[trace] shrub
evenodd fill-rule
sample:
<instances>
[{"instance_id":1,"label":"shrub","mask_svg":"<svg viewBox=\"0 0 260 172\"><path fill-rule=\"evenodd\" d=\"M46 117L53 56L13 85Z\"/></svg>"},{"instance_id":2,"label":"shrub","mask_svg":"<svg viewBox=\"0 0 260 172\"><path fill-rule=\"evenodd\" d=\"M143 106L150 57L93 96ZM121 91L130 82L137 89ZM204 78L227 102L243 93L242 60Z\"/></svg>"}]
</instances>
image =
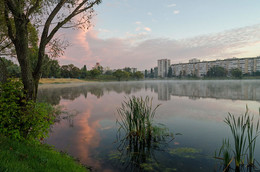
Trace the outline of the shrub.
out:
<instances>
[{"instance_id":1,"label":"shrub","mask_svg":"<svg viewBox=\"0 0 260 172\"><path fill-rule=\"evenodd\" d=\"M0 134L18 140L38 140L43 138L47 136L50 126L53 122L55 117L54 113L54 109L51 105L44 103L37 103L33 101L26 101L22 83L16 80L9 80L8 82L0 84Z\"/></svg>"}]
</instances>

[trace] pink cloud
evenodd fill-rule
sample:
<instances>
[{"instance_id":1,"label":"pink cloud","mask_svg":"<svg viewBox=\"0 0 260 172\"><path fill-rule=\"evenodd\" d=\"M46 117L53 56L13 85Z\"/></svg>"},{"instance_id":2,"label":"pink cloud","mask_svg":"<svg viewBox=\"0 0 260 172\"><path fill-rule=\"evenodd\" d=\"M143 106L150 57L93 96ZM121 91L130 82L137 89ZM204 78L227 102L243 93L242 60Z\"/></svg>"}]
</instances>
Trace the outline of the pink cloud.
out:
<instances>
[{"instance_id":1,"label":"pink cloud","mask_svg":"<svg viewBox=\"0 0 260 172\"><path fill-rule=\"evenodd\" d=\"M157 60L161 58L167 58L171 59L172 63L186 62L190 59L195 57L204 60L222 59L236 56L237 57L244 57L248 54L256 56L260 54L252 54L251 50L244 47L254 46L254 49L260 49L260 45L258 43L260 40L260 25L253 25L255 26L246 27L223 32L209 35L204 35L187 39L179 40L160 38L151 38L147 33L129 34L124 38L116 38L102 39L98 37L100 32L92 29L87 32L75 31L69 32L68 36L72 46L67 48L65 55L60 60L61 64L65 64L72 63L79 67L87 65L88 69L95 65L96 62L100 62L102 66L108 66L112 68L137 67L139 70L148 69L156 66Z\"/></svg>"},{"instance_id":2,"label":"pink cloud","mask_svg":"<svg viewBox=\"0 0 260 172\"><path fill-rule=\"evenodd\" d=\"M152 30L148 27L146 27L143 29L149 32Z\"/></svg>"}]
</instances>

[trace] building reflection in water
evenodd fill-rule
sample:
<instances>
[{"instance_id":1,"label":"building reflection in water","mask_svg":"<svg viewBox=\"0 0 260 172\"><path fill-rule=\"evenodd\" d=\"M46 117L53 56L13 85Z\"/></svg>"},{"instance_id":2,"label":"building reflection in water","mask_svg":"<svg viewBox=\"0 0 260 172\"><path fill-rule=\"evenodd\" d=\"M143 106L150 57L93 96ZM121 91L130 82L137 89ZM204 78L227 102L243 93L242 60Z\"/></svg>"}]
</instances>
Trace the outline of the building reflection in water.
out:
<instances>
[{"instance_id":1,"label":"building reflection in water","mask_svg":"<svg viewBox=\"0 0 260 172\"><path fill-rule=\"evenodd\" d=\"M171 100L171 96L182 96L191 98L189 99L209 98L220 99L243 100L249 100L260 101L260 81L252 80L253 81L248 80L234 81L225 80L223 81L164 81L124 82L116 83L118 82L104 83L90 83L77 85L73 85L67 84L68 85L60 88L51 85L47 85L40 87L39 92L39 100L46 101L55 105L59 104L60 99L73 100L82 95L86 98L88 94L95 95L98 99L104 95L104 92L110 92L123 93L127 95L135 93L143 89L149 90L153 92L158 94L158 100L165 101Z\"/></svg>"},{"instance_id":2,"label":"building reflection in water","mask_svg":"<svg viewBox=\"0 0 260 172\"><path fill-rule=\"evenodd\" d=\"M198 121L202 119L212 118L222 120L221 116L213 116L218 112L220 107L216 107L213 101L211 108L209 103L205 109L199 102L198 112L208 112L208 109L213 109L214 113L210 115L206 113L188 113L191 111L185 111L181 104L187 100L179 99L171 104L170 100L177 96L184 97L188 97L192 99L210 98L217 99L242 100L249 100L260 101L260 81L250 81L242 80L240 81L151 81L129 82L94 83L54 85L42 85L39 90L39 101L43 101L51 103L54 105L63 105L69 110L77 109L78 113L75 117L54 126L54 132L48 140L48 143L53 144L58 149L67 151L72 155L78 158L87 164L92 164L96 168L100 168L104 169L110 165L105 164L94 157L99 153L100 156L109 154L104 150L111 150L113 146L114 137L108 137L110 130L99 131L103 128L110 128L115 125L115 121L114 117L116 106L121 104L123 97L132 94L158 94L158 101L169 101L164 103L166 108L170 108L166 111L173 111L177 114L183 114L182 118L192 119L200 117ZM145 163L147 158L151 158L150 153L154 152L153 149L149 149L145 161L140 161ZM128 143L135 143L128 139L126 146L130 147ZM189 104L183 104L186 106L198 101L190 101ZM105 148L100 151L97 151L98 147ZM205 103L208 100L200 100ZM132 148L136 147L133 144ZM218 108L216 111L214 108Z\"/></svg>"}]
</instances>

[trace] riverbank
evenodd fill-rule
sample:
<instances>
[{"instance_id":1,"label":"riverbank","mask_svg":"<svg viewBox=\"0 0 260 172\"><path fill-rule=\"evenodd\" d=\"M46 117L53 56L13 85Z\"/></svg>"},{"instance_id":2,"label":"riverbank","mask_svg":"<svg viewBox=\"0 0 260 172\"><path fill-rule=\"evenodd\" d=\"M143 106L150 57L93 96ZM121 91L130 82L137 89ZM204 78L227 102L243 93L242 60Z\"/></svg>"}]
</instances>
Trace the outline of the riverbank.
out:
<instances>
[{"instance_id":1,"label":"riverbank","mask_svg":"<svg viewBox=\"0 0 260 172\"><path fill-rule=\"evenodd\" d=\"M57 84L72 83L76 83L87 82L87 81L79 79L69 78L43 78L41 79L40 79L39 83L42 84Z\"/></svg>"},{"instance_id":2,"label":"riverbank","mask_svg":"<svg viewBox=\"0 0 260 172\"><path fill-rule=\"evenodd\" d=\"M117 79L110 77L112 78L105 78L87 79L83 79L65 78L43 78L40 80L40 84L61 84L76 83L95 82L114 82L118 81ZM245 76L241 78L225 77L208 77L204 78L192 77L184 77L180 78L176 77L170 78L147 78L143 80L256 80L260 79L260 76ZM127 80L130 81L137 81L135 80ZM126 80L121 80L124 81Z\"/></svg>"},{"instance_id":3,"label":"riverbank","mask_svg":"<svg viewBox=\"0 0 260 172\"><path fill-rule=\"evenodd\" d=\"M58 152L49 146L44 144L34 144L24 143L12 140L2 136L0 136L0 171L8 171L17 172L24 171L28 172L33 171L65 171L72 172L70 171L84 172L88 171L87 169L78 163L71 157L66 154Z\"/></svg>"}]
</instances>

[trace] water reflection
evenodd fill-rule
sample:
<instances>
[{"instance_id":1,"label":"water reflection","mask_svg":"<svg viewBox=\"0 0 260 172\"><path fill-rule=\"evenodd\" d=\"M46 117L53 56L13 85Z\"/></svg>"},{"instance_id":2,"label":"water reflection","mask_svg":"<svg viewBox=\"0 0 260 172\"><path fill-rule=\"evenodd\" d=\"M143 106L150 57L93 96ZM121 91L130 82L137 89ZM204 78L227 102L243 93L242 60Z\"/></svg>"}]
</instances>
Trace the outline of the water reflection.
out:
<instances>
[{"instance_id":1,"label":"water reflection","mask_svg":"<svg viewBox=\"0 0 260 172\"><path fill-rule=\"evenodd\" d=\"M155 154L156 154L156 151L164 151L166 150L168 141L164 139L159 140L155 140L151 138L148 138L145 142L140 140L140 138L131 136L119 141L117 149L119 151L113 152L109 155L109 159L111 160L115 160L114 163L119 163L115 165L121 169L121 170L126 171L153 171L157 169L158 172L158 170L159 164Z\"/></svg>"},{"instance_id":2,"label":"water reflection","mask_svg":"<svg viewBox=\"0 0 260 172\"><path fill-rule=\"evenodd\" d=\"M59 150L65 151L77 158L83 163L92 167L97 171L123 171L131 155L137 150L146 155L141 162L143 169L148 163L153 164L153 169L164 169L170 171L213 171L215 162L212 158L215 150L221 146L220 143L223 137L230 138L229 129L222 123L228 112L236 114L243 113L246 103L254 113L258 112L260 96L259 81L162 81L158 82L152 81L145 81L143 82L124 82L68 84L41 85L38 99L41 101L46 101L55 105L62 105L69 111L76 111L77 115L68 120L63 120L53 126L53 130L46 142L53 145ZM121 152L117 152L118 144L113 144L117 130L115 113L117 109L124 100L124 97L129 95L142 96L148 95L154 98L155 104L163 104L158 111L158 122L165 124L170 131L176 131L182 133L183 135L169 144L166 151L160 151L152 146L148 149L141 145L136 145L134 140L125 140L122 145ZM257 143L255 155L256 159L260 159L260 145ZM122 154L123 165L119 159L114 159L118 164L111 163L111 158L116 158ZM142 153L138 155L137 160L141 158ZM156 166L156 161L159 161L159 166Z\"/></svg>"},{"instance_id":3,"label":"water reflection","mask_svg":"<svg viewBox=\"0 0 260 172\"><path fill-rule=\"evenodd\" d=\"M102 83L98 83L74 84L68 84L62 87L58 87L51 85L44 85L40 87L39 92L39 100L49 102L55 105L59 104L61 99L74 100L82 94L86 99L89 94L94 95L98 98L101 98L105 93L114 92L119 93L117 94L123 93L127 95L140 91L144 89L158 94L158 100L165 101L171 100L171 96L181 96L188 97L195 100L201 98L229 99L236 100L251 100L260 101L260 86L259 88L260 81L253 81L242 80L240 81L167 81L156 82L151 81L143 82L120 82Z\"/></svg>"}]
</instances>

